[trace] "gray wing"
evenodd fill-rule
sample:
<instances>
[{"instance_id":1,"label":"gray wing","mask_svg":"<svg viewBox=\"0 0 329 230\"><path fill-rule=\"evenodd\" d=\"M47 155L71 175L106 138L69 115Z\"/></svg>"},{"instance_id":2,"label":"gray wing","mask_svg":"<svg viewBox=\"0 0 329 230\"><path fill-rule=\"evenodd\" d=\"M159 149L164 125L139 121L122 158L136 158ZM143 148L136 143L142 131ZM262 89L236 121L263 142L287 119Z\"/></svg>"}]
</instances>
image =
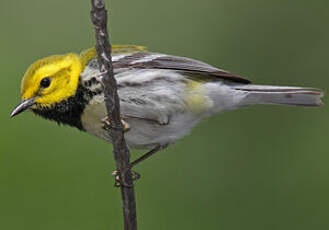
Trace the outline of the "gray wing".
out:
<instances>
[{"instance_id":1,"label":"gray wing","mask_svg":"<svg viewBox=\"0 0 329 230\"><path fill-rule=\"evenodd\" d=\"M134 118L143 119L155 122L162 125L168 124L171 116L175 114L179 114L184 111L186 103L185 76L181 73L164 69L125 69L115 75L118 83L118 91L120 99L121 111L124 116Z\"/></svg>"},{"instance_id":2,"label":"gray wing","mask_svg":"<svg viewBox=\"0 0 329 230\"><path fill-rule=\"evenodd\" d=\"M228 72L217 68L203 62L188 58L168 55L153 53L144 52L141 52L126 56L113 62L114 68L130 68L151 69L149 68L158 69L165 69L178 70L206 75L235 82L248 84L250 81L242 77Z\"/></svg>"},{"instance_id":3,"label":"gray wing","mask_svg":"<svg viewBox=\"0 0 329 230\"><path fill-rule=\"evenodd\" d=\"M205 63L188 58L154 53L140 52L139 53L114 55L112 59L118 86L119 94L121 102L121 111L124 116L157 122L159 124L168 124L171 116L174 114L183 112L185 104L185 94L184 81L185 75L178 72L168 70L175 70L193 73L201 78L209 76L215 78L227 80L234 82L243 83L247 84L249 81L239 76L214 67ZM87 83L92 80L94 75L100 83L99 75L98 63L96 59L92 59L88 64L86 70L81 74L83 83Z\"/></svg>"},{"instance_id":4,"label":"gray wing","mask_svg":"<svg viewBox=\"0 0 329 230\"><path fill-rule=\"evenodd\" d=\"M170 115L177 113L181 113L185 105L185 85L184 81L185 75L176 71L172 71L164 69L141 68L139 69L133 68L133 69L122 66L121 69L115 66L115 75L117 82L122 116L131 118L142 119L150 122L154 122L163 125L169 124ZM83 72L80 76L81 83L86 87L94 92L99 92L102 97L97 100L93 100L94 105L98 103L104 104L103 89L101 82L97 59L93 59L88 62L88 64ZM118 57L114 56L113 60L113 65L117 64Z\"/></svg>"}]
</instances>

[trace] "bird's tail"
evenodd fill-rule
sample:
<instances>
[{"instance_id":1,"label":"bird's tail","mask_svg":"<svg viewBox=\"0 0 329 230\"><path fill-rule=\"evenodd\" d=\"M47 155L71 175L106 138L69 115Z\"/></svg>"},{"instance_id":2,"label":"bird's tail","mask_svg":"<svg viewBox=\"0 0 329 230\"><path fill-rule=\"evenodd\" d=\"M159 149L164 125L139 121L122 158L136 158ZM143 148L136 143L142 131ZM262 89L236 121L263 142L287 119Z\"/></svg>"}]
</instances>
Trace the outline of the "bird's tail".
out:
<instances>
[{"instance_id":1,"label":"bird's tail","mask_svg":"<svg viewBox=\"0 0 329 230\"><path fill-rule=\"evenodd\" d=\"M245 93L245 97L242 103L246 105L261 104L279 104L299 106L319 106L323 105L321 98L324 94L322 90L313 88L292 87L284 86L276 86L258 85L248 84L246 85L236 85L231 87L235 89L234 90Z\"/></svg>"}]
</instances>

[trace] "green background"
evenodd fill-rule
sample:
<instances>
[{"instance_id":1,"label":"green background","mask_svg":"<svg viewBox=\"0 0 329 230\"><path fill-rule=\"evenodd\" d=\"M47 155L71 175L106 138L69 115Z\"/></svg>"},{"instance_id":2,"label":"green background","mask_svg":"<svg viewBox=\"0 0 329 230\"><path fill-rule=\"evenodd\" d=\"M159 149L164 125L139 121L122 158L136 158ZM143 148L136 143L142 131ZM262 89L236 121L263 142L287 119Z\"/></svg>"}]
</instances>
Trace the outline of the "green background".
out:
<instances>
[{"instance_id":1,"label":"green background","mask_svg":"<svg viewBox=\"0 0 329 230\"><path fill-rule=\"evenodd\" d=\"M136 184L139 229L147 230L188 229L219 229L232 230L249 229L256 230L271 229L290 230L329 229L329 134L329 107L315 108L285 107L261 105L216 116L196 127L192 134L136 168L143 176ZM13 230L104 229L122 229L122 217L120 191L113 187L113 178L109 175L115 167L110 145L89 135L68 127L61 127L26 112L11 121L8 114L20 100L19 90L21 77L28 66L38 58L57 53L76 52L94 45L94 33L89 19L90 1L38 0L0 0L0 74L1 78L0 109L0 229ZM169 0L165 1L149 0L111 0L110 28L112 43L117 44L142 44L155 51L196 58L246 77L257 83L319 87L328 90L329 77L329 27L328 0L247 0ZM132 151L132 157L139 156L142 152Z\"/></svg>"}]
</instances>

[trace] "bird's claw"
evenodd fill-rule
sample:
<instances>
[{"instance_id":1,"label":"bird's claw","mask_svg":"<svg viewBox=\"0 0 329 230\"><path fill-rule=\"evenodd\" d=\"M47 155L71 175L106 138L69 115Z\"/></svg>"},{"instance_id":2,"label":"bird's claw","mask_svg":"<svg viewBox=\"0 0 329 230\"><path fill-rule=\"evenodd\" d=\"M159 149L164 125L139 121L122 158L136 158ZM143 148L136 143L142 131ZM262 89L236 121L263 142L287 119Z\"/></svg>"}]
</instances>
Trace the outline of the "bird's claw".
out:
<instances>
[{"instance_id":1,"label":"bird's claw","mask_svg":"<svg viewBox=\"0 0 329 230\"><path fill-rule=\"evenodd\" d=\"M101 120L101 121L103 125L102 124L102 128L105 130L108 130L114 128L111 123L111 121L109 117L106 117ZM121 119L121 120L123 127L123 132L128 132L130 130L130 126L129 123L128 123L123 119Z\"/></svg>"},{"instance_id":2,"label":"bird's claw","mask_svg":"<svg viewBox=\"0 0 329 230\"><path fill-rule=\"evenodd\" d=\"M115 178L115 181L114 186L116 187L120 187L121 183L120 182L119 172L120 171L117 170L113 171L111 175Z\"/></svg>"},{"instance_id":3,"label":"bird's claw","mask_svg":"<svg viewBox=\"0 0 329 230\"><path fill-rule=\"evenodd\" d=\"M120 187L121 185L125 187L131 187L134 185L123 184L120 179L119 172L120 171L116 170L112 172L112 176L114 176L115 180L114 186L116 187ZM138 181L136 180L140 179L141 175L140 174L136 172L131 170L132 180L134 181Z\"/></svg>"}]
</instances>

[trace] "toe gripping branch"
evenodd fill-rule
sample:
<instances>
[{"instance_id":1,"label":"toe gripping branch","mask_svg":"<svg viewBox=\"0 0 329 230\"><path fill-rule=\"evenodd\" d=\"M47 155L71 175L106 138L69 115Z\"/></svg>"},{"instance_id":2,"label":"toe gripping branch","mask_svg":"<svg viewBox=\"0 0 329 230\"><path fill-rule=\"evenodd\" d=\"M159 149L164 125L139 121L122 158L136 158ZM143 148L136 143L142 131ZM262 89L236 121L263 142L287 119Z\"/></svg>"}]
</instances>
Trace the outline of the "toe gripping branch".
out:
<instances>
[{"instance_id":1,"label":"toe gripping branch","mask_svg":"<svg viewBox=\"0 0 329 230\"><path fill-rule=\"evenodd\" d=\"M140 157L134 161L130 163L130 169L131 169L138 164L146 159L150 157L156 153L168 147L168 144L164 145L158 145L148 152L144 154ZM133 185L126 185L121 183L120 178L120 174L118 170L115 170L112 174L115 178L115 182L114 186L116 187L120 187L121 185L126 187L130 187ZM140 174L132 170L131 170L133 181L137 181L141 176Z\"/></svg>"},{"instance_id":2,"label":"toe gripping branch","mask_svg":"<svg viewBox=\"0 0 329 230\"><path fill-rule=\"evenodd\" d=\"M114 129L118 129L118 127L116 127L112 126L111 119L108 117L106 117L101 120L101 121L103 124L102 128L105 130ZM125 118L121 118L121 121L123 126L123 130L124 132L128 132L130 129L130 127L129 123L128 123L123 119Z\"/></svg>"},{"instance_id":3,"label":"toe gripping branch","mask_svg":"<svg viewBox=\"0 0 329 230\"><path fill-rule=\"evenodd\" d=\"M169 144L162 145L158 144L152 149L148 152L143 155L139 158L132 162L131 161L130 168L131 172L133 181L139 180L141 176L140 174L136 172L131 170L132 168L141 162L153 155L161 150L165 149L168 145ZM120 171L116 170L112 172L112 177L113 175L115 179L115 183L114 186L117 187L123 186L128 187L132 187L132 185L123 184L120 180ZM103 124L102 128L105 130L113 129L117 129L119 127L113 127L111 121L109 117L106 117L101 120ZM126 132L130 130L130 125L123 119L125 118L121 118L121 120L123 127L123 131Z\"/></svg>"},{"instance_id":4,"label":"toe gripping branch","mask_svg":"<svg viewBox=\"0 0 329 230\"><path fill-rule=\"evenodd\" d=\"M114 176L115 180L114 186L117 187L123 186L126 187L132 187L133 185L122 184L121 180L120 179L120 172L117 170L116 170L112 172L112 176ZM131 171L133 181L138 181L136 180L140 179L141 175L138 173L132 170Z\"/></svg>"},{"instance_id":5,"label":"toe gripping branch","mask_svg":"<svg viewBox=\"0 0 329 230\"><path fill-rule=\"evenodd\" d=\"M115 180L114 186L117 187L123 186L126 187L131 187L134 185L123 184L120 179L120 172L117 170L116 170L112 172L112 176L114 176ZM119 129L119 127L115 127L113 126L110 118L108 117L106 117L101 120L101 121L103 125L102 126L103 129L109 131L107 130L114 129ZM121 120L123 127L123 131L124 133L130 130L130 126L122 117ZM137 173L131 170L132 176L133 181L137 180L140 178L140 174Z\"/></svg>"}]
</instances>

